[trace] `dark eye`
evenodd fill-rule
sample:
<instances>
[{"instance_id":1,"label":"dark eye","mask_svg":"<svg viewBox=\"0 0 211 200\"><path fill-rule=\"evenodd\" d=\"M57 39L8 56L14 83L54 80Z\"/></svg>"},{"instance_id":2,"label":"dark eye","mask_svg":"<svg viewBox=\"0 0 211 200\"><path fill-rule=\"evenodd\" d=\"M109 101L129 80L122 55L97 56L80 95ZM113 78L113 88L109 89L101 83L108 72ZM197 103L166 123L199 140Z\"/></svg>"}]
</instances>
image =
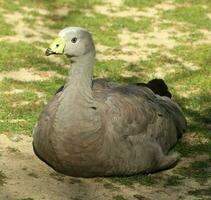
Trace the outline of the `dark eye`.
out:
<instances>
[{"instance_id":1,"label":"dark eye","mask_svg":"<svg viewBox=\"0 0 211 200\"><path fill-rule=\"evenodd\" d=\"M72 38L71 41L72 43L76 43L77 39L76 37Z\"/></svg>"},{"instance_id":2,"label":"dark eye","mask_svg":"<svg viewBox=\"0 0 211 200\"><path fill-rule=\"evenodd\" d=\"M59 47L59 44L56 44L56 47Z\"/></svg>"}]
</instances>

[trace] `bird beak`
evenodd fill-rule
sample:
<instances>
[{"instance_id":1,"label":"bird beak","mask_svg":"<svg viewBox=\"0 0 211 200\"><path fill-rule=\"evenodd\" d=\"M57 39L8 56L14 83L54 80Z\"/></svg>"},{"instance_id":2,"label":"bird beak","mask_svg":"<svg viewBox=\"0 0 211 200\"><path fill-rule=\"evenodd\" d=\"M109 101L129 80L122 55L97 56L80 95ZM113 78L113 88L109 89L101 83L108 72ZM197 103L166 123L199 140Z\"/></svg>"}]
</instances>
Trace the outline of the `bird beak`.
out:
<instances>
[{"instance_id":1,"label":"bird beak","mask_svg":"<svg viewBox=\"0 0 211 200\"><path fill-rule=\"evenodd\" d=\"M45 53L46 57L47 56L54 54L63 54L64 52L65 45L65 41L64 38L60 37L57 38L50 44L49 49L48 47Z\"/></svg>"},{"instance_id":2,"label":"bird beak","mask_svg":"<svg viewBox=\"0 0 211 200\"><path fill-rule=\"evenodd\" d=\"M45 50L45 55L48 56L53 54L57 54L53 51L51 50L53 49L47 48L46 52Z\"/></svg>"}]
</instances>

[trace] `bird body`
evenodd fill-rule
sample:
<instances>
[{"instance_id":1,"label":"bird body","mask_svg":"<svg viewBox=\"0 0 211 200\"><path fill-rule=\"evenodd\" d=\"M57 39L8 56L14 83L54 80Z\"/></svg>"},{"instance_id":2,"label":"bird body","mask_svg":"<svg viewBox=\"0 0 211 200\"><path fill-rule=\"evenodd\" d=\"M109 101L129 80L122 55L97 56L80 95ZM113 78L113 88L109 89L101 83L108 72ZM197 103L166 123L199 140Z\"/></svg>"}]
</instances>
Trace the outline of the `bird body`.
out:
<instances>
[{"instance_id":1,"label":"bird body","mask_svg":"<svg viewBox=\"0 0 211 200\"><path fill-rule=\"evenodd\" d=\"M149 88L141 85L112 85L103 79L92 80L92 75L94 63L95 53L94 45L90 33L84 29L73 27L69 27L59 33L66 43L64 49L64 53L70 57L73 62L69 78L64 86L53 98L44 109L39 118L38 123L34 130L33 139L33 144L34 150L37 156L57 171L72 176L88 177L122 175L128 175L153 172L168 168L175 164L178 159L178 153L167 155L168 151L176 144L178 138L185 129L186 125L185 119L178 105L168 98L157 95Z\"/></svg>"}]
</instances>

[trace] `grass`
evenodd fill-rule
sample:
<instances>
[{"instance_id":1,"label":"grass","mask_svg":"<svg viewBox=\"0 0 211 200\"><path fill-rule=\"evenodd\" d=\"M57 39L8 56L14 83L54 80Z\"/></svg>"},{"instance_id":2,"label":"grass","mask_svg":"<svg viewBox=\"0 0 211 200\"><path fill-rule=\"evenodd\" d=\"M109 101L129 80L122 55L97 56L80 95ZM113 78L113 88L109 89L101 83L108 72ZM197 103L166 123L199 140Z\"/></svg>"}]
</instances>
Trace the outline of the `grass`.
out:
<instances>
[{"instance_id":1,"label":"grass","mask_svg":"<svg viewBox=\"0 0 211 200\"><path fill-rule=\"evenodd\" d=\"M211 187L210 187L206 189L198 189L190 191L188 191L188 195L189 194L196 196L205 196L210 197L211 195Z\"/></svg>"},{"instance_id":2,"label":"grass","mask_svg":"<svg viewBox=\"0 0 211 200\"><path fill-rule=\"evenodd\" d=\"M150 0L152 1L144 0L124 0L124 5L131 7L137 7L141 9L149 7L151 7L162 2L162 0Z\"/></svg>"},{"instance_id":3,"label":"grass","mask_svg":"<svg viewBox=\"0 0 211 200\"><path fill-rule=\"evenodd\" d=\"M63 83L63 79L53 79L45 81L30 82L16 81L9 79L0 82L0 87L2 92L15 89L20 89L24 91L23 93L13 94L0 94L0 110L1 108L0 118L5 120L0 121L0 132L12 132L26 134L30 135L38 116L38 114L44 106L44 101L52 96L55 92L55 88L59 88ZM36 92L44 93L45 97L40 99L37 95ZM26 104L21 105L21 102L29 102ZM10 121L15 119L17 122ZM17 120L21 120L20 122Z\"/></svg>"},{"instance_id":4,"label":"grass","mask_svg":"<svg viewBox=\"0 0 211 200\"><path fill-rule=\"evenodd\" d=\"M208 144L189 144L179 141L176 146L175 149L175 151L178 151L182 156L187 157L199 155L205 153L209 153L210 151L211 145L210 141Z\"/></svg>"},{"instance_id":5,"label":"grass","mask_svg":"<svg viewBox=\"0 0 211 200\"><path fill-rule=\"evenodd\" d=\"M100 0L86 0L88 1L80 0L62 0L58 1L55 0L51 1L43 1L42 4L46 5L44 6L53 10L56 8L58 9L62 7L63 6L70 7L72 11L73 10L88 9L89 9L93 8L95 5L100 4L104 1ZM35 4L37 2L34 0Z\"/></svg>"},{"instance_id":6,"label":"grass","mask_svg":"<svg viewBox=\"0 0 211 200\"><path fill-rule=\"evenodd\" d=\"M0 172L0 186L2 186L7 182L5 180L7 179L6 175L1 171Z\"/></svg>"},{"instance_id":7,"label":"grass","mask_svg":"<svg viewBox=\"0 0 211 200\"><path fill-rule=\"evenodd\" d=\"M168 177L166 182L165 185L166 187L171 186L177 186L182 184L182 180L184 179L176 175L173 175Z\"/></svg>"},{"instance_id":8,"label":"grass","mask_svg":"<svg viewBox=\"0 0 211 200\"><path fill-rule=\"evenodd\" d=\"M187 35L182 36L178 37L173 37L176 41L182 44L189 44L191 45L200 40L205 39L205 38L204 34L196 29L193 28L192 32Z\"/></svg>"},{"instance_id":9,"label":"grass","mask_svg":"<svg viewBox=\"0 0 211 200\"><path fill-rule=\"evenodd\" d=\"M121 30L122 29L127 29L132 32L146 32L152 30L152 23L150 19L151 18L143 17L139 20L134 21L134 19L129 17L121 17L123 18L112 19L112 23L113 23L111 27L113 29Z\"/></svg>"},{"instance_id":10,"label":"grass","mask_svg":"<svg viewBox=\"0 0 211 200\"><path fill-rule=\"evenodd\" d=\"M207 8L205 9L211 10L211 2L208 0L173 0L177 3L178 3L182 5L182 4L186 4L189 3L187 4L194 6L192 5L197 6L195 5L199 6L203 7L203 6Z\"/></svg>"},{"instance_id":11,"label":"grass","mask_svg":"<svg viewBox=\"0 0 211 200\"><path fill-rule=\"evenodd\" d=\"M61 29L67 26L79 26L87 28L88 30L92 32L95 41L103 45L114 47L119 46L119 41L118 37L117 37L120 32L121 29L127 29L130 31L135 32L139 31L140 32L146 32L152 29L152 23L150 19L143 16L140 20L136 21L132 18L125 17L121 18L117 18L111 17L109 18L105 15L97 13L96 12L94 16L90 16L83 12L77 10L75 11L76 10L69 12L69 14L61 18L54 17L56 16L54 15L50 15L49 18L50 19L54 22L51 26L51 28L55 29ZM104 32L104 34L100 33Z\"/></svg>"},{"instance_id":12,"label":"grass","mask_svg":"<svg viewBox=\"0 0 211 200\"><path fill-rule=\"evenodd\" d=\"M184 177L192 178L196 180L198 182L202 184L207 182L211 177L210 166L211 168L210 162L210 158L209 160L201 161L196 161L192 163L187 167L179 169L178 172L178 173Z\"/></svg>"},{"instance_id":13,"label":"grass","mask_svg":"<svg viewBox=\"0 0 211 200\"><path fill-rule=\"evenodd\" d=\"M114 191L118 191L119 189L117 186L109 182L107 182L103 184L104 187L109 190Z\"/></svg>"},{"instance_id":14,"label":"grass","mask_svg":"<svg viewBox=\"0 0 211 200\"><path fill-rule=\"evenodd\" d=\"M27 197L29 198L23 198L17 200L35 200L33 198Z\"/></svg>"},{"instance_id":15,"label":"grass","mask_svg":"<svg viewBox=\"0 0 211 200\"><path fill-rule=\"evenodd\" d=\"M50 1L44 0L45 1L28 0L24 0L16 1L8 0L7 2L3 1L0 2L0 6L5 9L11 11L23 11L23 6L35 8L47 9L51 11L53 11L56 9L60 9L63 7L69 7L73 10L85 9L89 9L93 7L94 5L103 3L102 2L102 0L85 0L87 1L81 0L61 0L57 1L55 0Z\"/></svg>"},{"instance_id":16,"label":"grass","mask_svg":"<svg viewBox=\"0 0 211 200\"><path fill-rule=\"evenodd\" d=\"M31 132L31 131L33 127L33 123L35 123L37 117L36 116L37 111L41 110L41 107L44 106L40 104L36 104L36 102L30 102L29 104L25 105L15 105L12 103L16 100L14 99L7 99L4 97L2 97L1 102L1 117L5 120L0 122L0 131L3 132L17 132L26 133L26 130ZM18 121L16 122L12 122L11 119L15 119ZM19 122L18 119L22 120L24 121Z\"/></svg>"},{"instance_id":17,"label":"grass","mask_svg":"<svg viewBox=\"0 0 211 200\"><path fill-rule=\"evenodd\" d=\"M120 60L110 60L108 61L99 61L96 63L95 70L95 76L97 77L101 76L104 77L108 77L110 80L115 81L119 80L120 79L120 75L125 67L126 67L126 63L124 61Z\"/></svg>"},{"instance_id":18,"label":"grass","mask_svg":"<svg viewBox=\"0 0 211 200\"><path fill-rule=\"evenodd\" d=\"M156 184L156 180L155 176L148 174L150 175L138 175L126 177L116 177L110 178L111 181L115 183L119 183L119 184L128 186L129 187L133 187L133 185L137 183L143 185L147 186L151 186L155 184Z\"/></svg>"},{"instance_id":19,"label":"grass","mask_svg":"<svg viewBox=\"0 0 211 200\"><path fill-rule=\"evenodd\" d=\"M210 57L211 49L211 45L207 44L204 45L199 45L195 47L194 47L190 45L180 45L176 47L173 51L175 54L181 57L186 60L194 63L204 68L201 70L208 70L210 73L211 59L211 55Z\"/></svg>"},{"instance_id":20,"label":"grass","mask_svg":"<svg viewBox=\"0 0 211 200\"><path fill-rule=\"evenodd\" d=\"M183 6L185 7L180 7L174 10L170 11L165 11L164 13L164 17L171 20L175 20L181 22L187 22L194 26L196 28L204 28L210 30L211 30L211 22L210 18L206 15L206 9L198 5L193 4L193 5L189 7Z\"/></svg>"},{"instance_id":21,"label":"grass","mask_svg":"<svg viewBox=\"0 0 211 200\"><path fill-rule=\"evenodd\" d=\"M121 195L117 195L115 196L114 196L113 200L127 200Z\"/></svg>"},{"instance_id":22,"label":"grass","mask_svg":"<svg viewBox=\"0 0 211 200\"><path fill-rule=\"evenodd\" d=\"M67 74L67 69L64 68L60 65L53 63L50 61L45 57L44 58L44 53L35 46L31 44L24 42L18 42L14 43L2 41L0 43L0 52L1 50L0 59L0 72L3 71L12 71L17 70L21 68L28 68L26 69L33 68L43 71L49 71L49 70L58 72L59 74L63 75Z\"/></svg>"},{"instance_id":23,"label":"grass","mask_svg":"<svg viewBox=\"0 0 211 200\"><path fill-rule=\"evenodd\" d=\"M14 33L12 25L9 24L5 22L4 18L1 14L0 16L0 36L4 36L8 35L6 36L14 35Z\"/></svg>"},{"instance_id":24,"label":"grass","mask_svg":"<svg viewBox=\"0 0 211 200\"><path fill-rule=\"evenodd\" d=\"M57 31L67 26L83 26L92 32L95 43L108 47L108 50L102 53L108 55L122 53L122 48L134 47L134 54L138 48L142 48L142 44L138 45L133 41L127 46L121 47L121 40L119 36L125 30L134 33L149 34L157 28L162 29L174 28L183 34L169 36L178 43L174 48L170 49L154 44L149 44L148 49L155 49L154 53L143 59L141 53L139 62L129 62L115 58L104 60L97 60L94 73L94 77L105 77L113 81L124 83L146 82L158 76L156 72L161 72L173 95L173 99L181 106L188 120L188 128L185 134L191 138L195 135L205 139L205 143L197 142L193 143L181 140L177 144L174 150L180 152L183 158L188 157L192 158L193 162L187 167L180 166L178 170L164 179L159 174L108 178L107 182L98 180L97 184L102 184L104 188L112 192L118 190L118 185L135 188L136 185L156 187L161 181L165 187L176 187L187 180L194 180L202 185L206 185L210 178L210 160L194 161L195 156L203 154L210 155L211 143L210 130L206 127L211 124L210 118L211 114L210 104L211 100L210 88L211 82L211 46L209 42L203 43L202 39L206 41L206 34L201 30L211 31L211 21L208 15L211 11L211 0L173 0L176 9L158 12L160 26L156 25L156 18L141 17L137 19L133 17L113 17L93 11L94 6L106 3L101 0L72 0L46 1L25 0L15 1L0 1L0 8L5 9L3 13L22 12L24 6L33 9L28 13L31 17L24 15L23 23L36 30L36 21L38 16L48 29ZM0 81L0 133L11 133L31 135L32 130L45 103L53 96L55 92L64 82L64 78L51 78L41 81L24 81L5 78ZM6 22L4 16L0 13L0 74L25 68L41 72L52 71L65 77L69 72L62 62L56 62L44 56L44 49L48 47L48 42L37 41L29 43L25 41L16 42L2 39L6 36L15 37L14 26ZM120 10L124 11L133 7L143 10L154 6L164 1L161 0L124 0ZM210 196L209 188L201 189L196 188L187 193L200 198ZM0 186L5 183L6 177L4 173L0 171ZM67 15L58 15L58 9L68 8ZM49 175L63 183L64 177L57 174ZM81 184L81 179L71 179L68 184ZM113 200L125 200L124 196L115 194ZM45 15L39 14L39 9L45 9L50 12ZM43 33L42 39L52 39L49 33ZM31 178L37 178L36 174L30 173ZM187 63L197 67L197 69L192 69ZM18 93L11 93L15 90L22 90ZM128 72L128 77L123 76L124 72ZM69 61L61 59L65 64ZM42 98L37 94L43 94Z\"/></svg>"},{"instance_id":25,"label":"grass","mask_svg":"<svg viewBox=\"0 0 211 200\"><path fill-rule=\"evenodd\" d=\"M115 37L117 34L117 30L115 29L111 29L112 24L111 23L111 19L108 19L105 15L99 14L94 15L96 16L88 16L84 13L80 11L76 10L78 11L73 11L68 14L61 19L55 19L54 16L49 16L51 20L55 22L51 26L51 28L55 29L61 29L68 26L79 26L84 27L90 30L93 34L94 39L98 42L104 45L111 46L117 46L119 43L118 39ZM100 34L103 30L104 34Z\"/></svg>"}]
</instances>

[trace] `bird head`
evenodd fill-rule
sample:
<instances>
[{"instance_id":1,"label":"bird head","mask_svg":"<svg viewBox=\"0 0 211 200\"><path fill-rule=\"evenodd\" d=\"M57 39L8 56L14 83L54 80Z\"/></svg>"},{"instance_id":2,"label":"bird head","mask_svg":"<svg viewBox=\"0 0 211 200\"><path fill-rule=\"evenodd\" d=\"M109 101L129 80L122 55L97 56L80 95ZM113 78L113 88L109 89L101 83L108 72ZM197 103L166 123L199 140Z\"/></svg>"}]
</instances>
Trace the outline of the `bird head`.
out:
<instances>
[{"instance_id":1,"label":"bird head","mask_svg":"<svg viewBox=\"0 0 211 200\"><path fill-rule=\"evenodd\" d=\"M95 54L95 49L91 34L85 29L84 28L76 27L67 27L59 32L59 37L58 37L51 43L49 47L46 51L45 53L47 56L55 54L64 54L72 59L77 58L91 52Z\"/></svg>"}]
</instances>

